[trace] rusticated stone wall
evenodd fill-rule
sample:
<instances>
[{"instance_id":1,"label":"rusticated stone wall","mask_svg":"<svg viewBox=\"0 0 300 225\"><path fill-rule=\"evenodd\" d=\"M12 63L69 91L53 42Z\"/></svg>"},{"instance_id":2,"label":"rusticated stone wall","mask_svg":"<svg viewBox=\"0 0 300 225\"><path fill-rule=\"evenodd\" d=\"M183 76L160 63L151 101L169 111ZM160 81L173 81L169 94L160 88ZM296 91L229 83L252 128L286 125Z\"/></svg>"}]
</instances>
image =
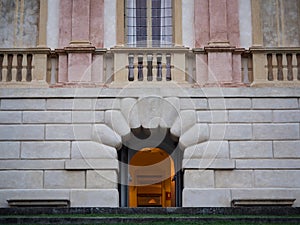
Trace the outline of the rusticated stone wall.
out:
<instances>
[{"instance_id":1,"label":"rusticated stone wall","mask_svg":"<svg viewBox=\"0 0 300 225\"><path fill-rule=\"evenodd\" d=\"M299 89L286 88L234 88L220 89L216 88L192 89L168 88L122 89L88 89L0 89L0 207L8 207L7 199L69 199L72 207L88 206L93 207L119 207L118 179L120 172L116 153L134 126L170 128L170 132L178 138L180 147L183 152L182 170L184 171L183 206L202 207L230 207L232 199L296 199L294 206L300 206L300 138L299 129L300 117L299 98L300 94ZM134 116L126 116L131 110Z\"/></svg>"}]
</instances>

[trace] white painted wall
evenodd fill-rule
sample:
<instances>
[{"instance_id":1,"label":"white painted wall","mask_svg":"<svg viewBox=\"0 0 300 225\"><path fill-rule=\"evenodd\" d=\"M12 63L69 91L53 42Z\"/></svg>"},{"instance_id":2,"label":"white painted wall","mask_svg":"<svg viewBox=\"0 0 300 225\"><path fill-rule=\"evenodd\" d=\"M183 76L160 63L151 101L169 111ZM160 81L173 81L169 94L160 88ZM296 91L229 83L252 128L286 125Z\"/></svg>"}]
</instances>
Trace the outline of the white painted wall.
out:
<instances>
[{"instance_id":1,"label":"white painted wall","mask_svg":"<svg viewBox=\"0 0 300 225\"><path fill-rule=\"evenodd\" d=\"M59 8L60 0L49 0L48 3L48 10L47 29L47 46L51 48L52 49L58 48L59 27Z\"/></svg>"},{"instance_id":2,"label":"white painted wall","mask_svg":"<svg viewBox=\"0 0 300 225\"><path fill-rule=\"evenodd\" d=\"M240 36L240 43L241 47L246 48L248 48L252 46L252 31L251 4L251 0L239 0L239 16Z\"/></svg>"},{"instance_id":3,"label":"white painted wall","mask_svg":"<svg viewBox=\"0 0 300 225\"><path fill-rule=\"evenodd\" d=\"M194 35L195 37L194 28L194 0L183 0L182 3L182 37L183 45L187 47L193 48L194 46Z\"/></svg>"},{"instance_id":4,"label":"white painted wall","mask_svg":"<svg viewBox=\"0 0 300 225\"><path fill-rule=\"evenodd\" d=\"M110 48L115 46L116 44L116 6L117 8L116 3L117 0L104 0L104 48Z\"/></svg>"}]
</instances>

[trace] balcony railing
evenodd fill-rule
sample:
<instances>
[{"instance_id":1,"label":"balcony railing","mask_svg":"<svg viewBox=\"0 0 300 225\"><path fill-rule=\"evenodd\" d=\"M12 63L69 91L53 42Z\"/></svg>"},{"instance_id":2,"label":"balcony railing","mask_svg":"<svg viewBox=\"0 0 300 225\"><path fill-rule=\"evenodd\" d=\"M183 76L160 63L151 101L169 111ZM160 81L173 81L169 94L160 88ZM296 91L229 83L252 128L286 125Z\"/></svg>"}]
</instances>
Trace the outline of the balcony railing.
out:
<instances>
[{"instance_id":1,"label":"balcony railing","mask_svg":"<svg viewBox=\"0 0 300 225\"><path fill-rule=\"evenodd\" d=\"M0 49L0 87L6 86L10 87L14 86L18 87L39 86L48 86L47 81L47 65L48 61L47 59L50 54L50 49L46 48L31 48L26 49Z\"/></svg>"},{"instance_id":2,"label":"balcony railing","mask_svg":"<svg viewBox=\"0 0 300 225\"><path fill-rule=\"evenodd\" d=\"M186 58L189 50L185 48L147 48L143 49L135 48L116 48L112 50L114 57L113 85L117 85L134 83L135 81L143 84L157 82L165 83L166 82L173 81L177 83L188 83L186 77L187 77L186 66L187 65Z\"/></svg>"},{"instance_id":3,"label":"balcony railing","mask_svg":"<svg viewBox=\"0 0 300 225\"><path fill-rule=\"evenodd\" d=\"M251 52L253 56L253 81L252 85L267 86L271 86L275 85L280 86L293 86L300 85L300 48L252 48Z\"/></svg>"}]
</instances>

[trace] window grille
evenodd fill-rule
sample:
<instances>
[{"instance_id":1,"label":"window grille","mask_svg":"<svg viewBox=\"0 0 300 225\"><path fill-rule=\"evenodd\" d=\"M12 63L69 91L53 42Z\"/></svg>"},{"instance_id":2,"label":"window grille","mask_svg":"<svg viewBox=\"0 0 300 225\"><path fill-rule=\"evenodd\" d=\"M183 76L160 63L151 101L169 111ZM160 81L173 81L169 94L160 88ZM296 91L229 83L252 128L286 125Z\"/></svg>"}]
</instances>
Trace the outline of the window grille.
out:
<instances>
[{"instance_id":1,"label":"window grille","mask_svg":"<svg viewBox=\"0 0 300 225\"><path fill-rule=\"evenodd\" d=\"M126 0L125 16L126 26L126 30L127 46L132 47L167 47L172 46L173 38L172 9L172 0Z\"/></svg>"}]
</instances>

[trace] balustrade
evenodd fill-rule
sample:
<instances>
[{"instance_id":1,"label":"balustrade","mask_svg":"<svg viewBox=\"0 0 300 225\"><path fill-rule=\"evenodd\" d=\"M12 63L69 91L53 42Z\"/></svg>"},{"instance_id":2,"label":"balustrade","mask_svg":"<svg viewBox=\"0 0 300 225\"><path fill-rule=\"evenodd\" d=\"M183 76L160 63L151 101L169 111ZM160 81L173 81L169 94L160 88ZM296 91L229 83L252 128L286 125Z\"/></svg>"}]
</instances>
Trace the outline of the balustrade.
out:
<instances>
[{"instance_id":1,"label":"balustrade","mask_svg":"<svg viewBox=\"0 0 300 225\"><path fill-rule=\"evenodd\" d=\"M0 86L14 86L14 85L18 87L24 85L27 87L28 85L47 86L47 58L50 53L50 49L0 49Z\"/></svg>"}]
</instances>

